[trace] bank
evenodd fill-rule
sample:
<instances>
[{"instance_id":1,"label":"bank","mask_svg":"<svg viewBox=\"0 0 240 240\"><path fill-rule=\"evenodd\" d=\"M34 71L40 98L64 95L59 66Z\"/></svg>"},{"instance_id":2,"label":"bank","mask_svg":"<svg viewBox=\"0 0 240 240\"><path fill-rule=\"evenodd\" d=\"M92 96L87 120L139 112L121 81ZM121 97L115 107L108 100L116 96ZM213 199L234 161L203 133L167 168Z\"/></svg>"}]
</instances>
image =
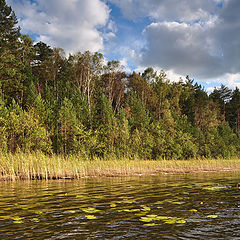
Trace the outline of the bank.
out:
<instances>
[{"instance_id":1,"label":"bank","mask_svg":"<svg viewBox=\"0 0 240 240\"><path fill-rule=\"evenodd\" d=\"M121 159L101 160L103 159L85 160L77 156L59 156L57 155L47 156L41 153L30 154L19 153L15 154L0 154L0 180L33 180L40 179L44 180L51 179L78 179L86 177L101 176L121 176L143 174L141 175L164 173L185 173L194 172L215 171L240 170L240 159L201 159L179 160L159 160Z\"/></svg>"}]
</instances>

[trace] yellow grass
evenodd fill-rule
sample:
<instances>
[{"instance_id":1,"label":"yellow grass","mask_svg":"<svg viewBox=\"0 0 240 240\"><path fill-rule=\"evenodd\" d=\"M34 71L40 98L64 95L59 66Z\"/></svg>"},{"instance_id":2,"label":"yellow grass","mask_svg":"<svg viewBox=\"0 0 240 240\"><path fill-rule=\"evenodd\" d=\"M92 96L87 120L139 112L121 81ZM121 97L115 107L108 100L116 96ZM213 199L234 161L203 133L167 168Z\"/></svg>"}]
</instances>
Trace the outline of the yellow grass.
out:
<instances>
[{"instance_id":1,"label":"yellow grass","mask_svg":"<svg viewBox=\"0 0 240 240\"><path fill-rule=\"evenodd\" d=\"M84 160L76 156L70 156L66 157L54 155L52 156L46 156L42 153L28 154L18 153L14 155L12 154L0 154L0 180L38 179L65 179L63 178L77 179L82 177L95 176L115 176L128 175L145 174L168 173L180 173L195 172L212 171L235 170L240 170L240 159L204 159L194 160L196 159L188 160L137 160L121 159L103 160L99 159L91 160Z\"/></svg>"}]
</instances>

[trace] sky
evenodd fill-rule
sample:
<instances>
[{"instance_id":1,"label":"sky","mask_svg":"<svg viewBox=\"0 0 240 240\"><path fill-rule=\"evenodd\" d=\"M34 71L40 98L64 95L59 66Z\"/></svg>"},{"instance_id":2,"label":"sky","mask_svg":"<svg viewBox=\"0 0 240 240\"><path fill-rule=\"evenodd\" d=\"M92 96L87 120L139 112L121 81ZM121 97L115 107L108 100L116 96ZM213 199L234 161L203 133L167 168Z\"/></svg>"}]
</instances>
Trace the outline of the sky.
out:
<instances>
[{"instance_id":1,"label":"sky","mask_svg":"<svg viewBox=\"0 0 240 240\"><path fill-rule=\"evenodd\" d=\"M11 6L16 14L23 34L29 34L35 42L42 41L53 47L60 47L65 50L66 54L86 51L86 50L102 52L107 60L119 60L123 66L125 71L132 71L141 72L146 68L150 66L159 71L163 69L167 74L168 78L173 81L178 81L180 77L184 78L188 75L197 82L203 85L205 89L209 92L223 84L233 89L240 86L240 0L6 0L7 4Z\"/></svg>"}]
</instances>

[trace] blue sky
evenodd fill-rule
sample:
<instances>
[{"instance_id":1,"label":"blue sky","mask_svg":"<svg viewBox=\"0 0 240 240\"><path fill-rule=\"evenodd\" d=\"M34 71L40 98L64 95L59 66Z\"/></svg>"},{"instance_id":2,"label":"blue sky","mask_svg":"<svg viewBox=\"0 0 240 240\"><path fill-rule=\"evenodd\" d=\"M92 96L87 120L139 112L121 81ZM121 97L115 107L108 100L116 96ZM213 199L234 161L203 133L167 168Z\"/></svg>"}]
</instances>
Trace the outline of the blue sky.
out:
<instances>
[{"instance_id":1,"label":"blue sky","mask_svg":"<svg viewBox=\"0 0 240 240\"><path fill-rule=\"evenodd\" d=\"M152 66L159 71L163 69L167 73L170 80L176 81L181 77L188 75L203 86L209 91L223 84L231 88L240 87L240 0L234 0L115 0L14 0L7 0L7 4L11 5L17 16L23 33L28 34L36 41L42 41L54 47L62 47L67 53L83 52L87 50L102 52L107 60L119 60L127 71L135 70L141 73L147 66Z\"/></svg>"}]
</instances>

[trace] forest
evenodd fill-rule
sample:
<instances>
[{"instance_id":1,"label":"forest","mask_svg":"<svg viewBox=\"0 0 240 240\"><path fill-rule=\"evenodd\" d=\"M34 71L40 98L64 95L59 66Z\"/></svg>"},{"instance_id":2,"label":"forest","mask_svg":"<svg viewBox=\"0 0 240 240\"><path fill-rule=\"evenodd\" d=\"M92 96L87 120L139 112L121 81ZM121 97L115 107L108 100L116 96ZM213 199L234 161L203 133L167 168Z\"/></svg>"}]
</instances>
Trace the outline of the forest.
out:
<instances>
[{"instance_id":1,"label":"forest","mask_svg":"<svg viewBox=\"0 0 240 240\"><path fill-rule=\"evenodd\" d=\"M164 71L158 72L149 66L143 73L132 72L126 73L118 61L106 61L102 53L80 52L66 56L63 49L53 48L42 42L35 43L28 35L21 34L17 19L11 7L6 4L5 0L0 0L0 152L5 153L25 152L23 153L41 152L47 155L77 155L85 159L99 158L104 159L116 158L163 159L225 158L240 157L240 90L237 88L233 90L223 85L208 94L204 88L188 76L175 83L168 78Z\"/></svg>"}]
</instances>

